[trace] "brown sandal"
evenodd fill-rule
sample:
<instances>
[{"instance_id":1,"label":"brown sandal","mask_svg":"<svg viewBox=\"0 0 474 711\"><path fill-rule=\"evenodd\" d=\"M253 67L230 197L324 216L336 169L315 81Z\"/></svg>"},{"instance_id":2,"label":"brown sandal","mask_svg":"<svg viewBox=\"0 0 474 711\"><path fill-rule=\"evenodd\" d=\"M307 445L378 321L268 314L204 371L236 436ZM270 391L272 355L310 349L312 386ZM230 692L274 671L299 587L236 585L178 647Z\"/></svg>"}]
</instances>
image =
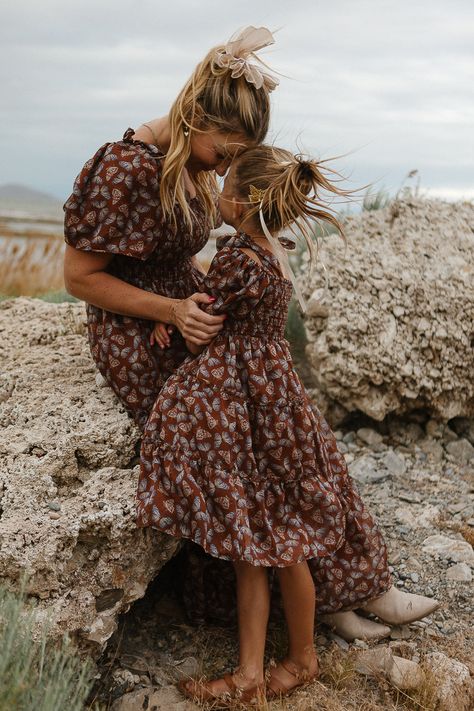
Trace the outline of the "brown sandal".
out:
<instances>
[{"instance_id":1,"label":"brown sandal","mask_svg":"<svg viewBox=\"0 0 474 711\"><path fill-rule=\"evenodd\" d=\"M318 679L319 675L319 663L315 673L311 675L305 671L299 672L289 668L287 664L282 660L277 663L272 659L266 673L266 698L269 701L289 695L294 691L307 685ZM295 685L289 686L280 679L275 674L273 670L279 666L283 667L297 682Z\"/></svg>"},{"instance_id":2,"label":"brown sandal","mask_svg":"<svg viewBox=\"0 0 474 711\"><path fill-rule=\"evenodd\" d=\"M196 679L183 679L178 683L178 687L182 694L196 703L213 702L212 709L222 709L233 708L237 704L258 704L265 700L265 684L256 685L247 689L244 689L236 685L231 674L224 674L223 679L229 689L219 694L212 692L207 682Z\"/></svg>"}]
</instances>

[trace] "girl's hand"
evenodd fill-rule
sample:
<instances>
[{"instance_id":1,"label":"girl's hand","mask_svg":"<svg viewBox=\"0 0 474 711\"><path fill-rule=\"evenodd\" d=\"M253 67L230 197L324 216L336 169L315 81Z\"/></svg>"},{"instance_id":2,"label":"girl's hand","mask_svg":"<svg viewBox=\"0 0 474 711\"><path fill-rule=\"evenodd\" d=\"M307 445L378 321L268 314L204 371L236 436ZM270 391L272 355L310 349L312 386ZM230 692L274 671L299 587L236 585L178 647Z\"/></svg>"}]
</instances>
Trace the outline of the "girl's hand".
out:
<instances>
[{"instance_id":1,"label":"girl's hand","mask_svg":"<svg viewBox=\"0 0 474 711\"><path fill-rule=\"evenodd\" d=\"M199 346L193 343L192 343L188 340L185 341L187 349L194 355L199 355L205 348L205 346Z\"/></svg>"},{"instance_id":2,"label":"girl's hand","mask_svg":"<svg viewBox=\"0 0 474 711\"><path fill-rule=\"evenodd\" d=\"M153 330L150 335L150 345L154 346L155 342L159 347L163 349L170 345L170 334L174 331L174 326L160 322L156 322Z\"/></svg>"},{"instance_id":3,"label":"girl's hand","mask_svg":"<svg viewBox=\"0 0 474 711\"><path fill-rule=\"evenodd\" d=\"M187 341L198 346L204 346L210 343L222 328L226 315L211 315L206 313L199 308L200 303L208 304L213 302L215 298L199 292L187 298L174 302L170 309L170 322L175 325Z\"/></svg>"}]
</instances>

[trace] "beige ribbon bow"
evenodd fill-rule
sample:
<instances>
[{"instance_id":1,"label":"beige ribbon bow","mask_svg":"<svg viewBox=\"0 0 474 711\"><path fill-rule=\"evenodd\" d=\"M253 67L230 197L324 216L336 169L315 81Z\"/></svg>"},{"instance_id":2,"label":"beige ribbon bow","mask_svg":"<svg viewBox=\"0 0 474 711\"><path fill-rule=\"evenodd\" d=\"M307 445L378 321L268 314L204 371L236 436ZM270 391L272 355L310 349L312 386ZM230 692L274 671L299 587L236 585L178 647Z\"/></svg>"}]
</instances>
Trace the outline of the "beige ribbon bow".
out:
<instances>
[{"instance_id":1,"label":"beige ribbon bow","mask_svg":"<svg viewBox=\"0 0 474 711\"><path fill-rule=\"evenodd\" d=\"M235 39L228 42L224 50L217 53L216 62L218 66L231 70L231 78L237 78L243 75L248 83L252 83L259 89L265 86L270 93L278 86L279 81L259 66L248 61L248 57L258 50L275 43L272 33L265 27L256 28L250 25L239 33Z\"/></svg>"}]
</instances>

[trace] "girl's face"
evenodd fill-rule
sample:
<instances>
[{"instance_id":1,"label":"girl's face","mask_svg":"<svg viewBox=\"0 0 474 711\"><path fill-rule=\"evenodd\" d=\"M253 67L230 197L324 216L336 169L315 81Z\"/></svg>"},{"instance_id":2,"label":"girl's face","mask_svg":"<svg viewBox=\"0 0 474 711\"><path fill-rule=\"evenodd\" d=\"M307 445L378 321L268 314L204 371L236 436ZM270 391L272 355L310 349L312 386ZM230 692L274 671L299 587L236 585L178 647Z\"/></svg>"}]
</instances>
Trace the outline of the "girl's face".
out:
<instances>
[{"instance_id":1,"label":"girl's face","mask_svg":"<svg viewBox=\"0 0 474 711\"><path fill-rule=\"evenodd\" d=\"M233 158L246 147L248 142L241 134L235 133L228 133L215 130L210 130L203 133L196 133L191 136L191 154L186 164L187 169L192 173L214 170L218 175L223 176L225 175Z\"/></svg>"}]
</instances>

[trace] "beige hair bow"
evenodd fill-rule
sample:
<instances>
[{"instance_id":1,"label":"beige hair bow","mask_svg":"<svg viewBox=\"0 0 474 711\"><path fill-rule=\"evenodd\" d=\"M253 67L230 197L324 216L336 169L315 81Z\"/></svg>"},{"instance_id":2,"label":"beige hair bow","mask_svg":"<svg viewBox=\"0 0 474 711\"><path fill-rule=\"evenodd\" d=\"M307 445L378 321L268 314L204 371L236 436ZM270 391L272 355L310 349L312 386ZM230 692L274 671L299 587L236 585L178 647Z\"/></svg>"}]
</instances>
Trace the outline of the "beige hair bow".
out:
<instances>
[{"instance_id":1,"label":"beige hair bow","mask_svg":"<svg viewBox=\"0 0 474 711\"><path fill-rule=\"evenodd\" d=\"M258 50L275 43L272 33L268 29L263 27L257 28L250 26L240 32L235 38L227 43L224 50L217 52L216 62L219 67L230 69L232 78L237 78L243 75L247 82L254 84L258 90L264 85L270 93L278 86L279 81L259 66L249 61L248 57L252 55Z\"/></svg>"}]
</instances>

